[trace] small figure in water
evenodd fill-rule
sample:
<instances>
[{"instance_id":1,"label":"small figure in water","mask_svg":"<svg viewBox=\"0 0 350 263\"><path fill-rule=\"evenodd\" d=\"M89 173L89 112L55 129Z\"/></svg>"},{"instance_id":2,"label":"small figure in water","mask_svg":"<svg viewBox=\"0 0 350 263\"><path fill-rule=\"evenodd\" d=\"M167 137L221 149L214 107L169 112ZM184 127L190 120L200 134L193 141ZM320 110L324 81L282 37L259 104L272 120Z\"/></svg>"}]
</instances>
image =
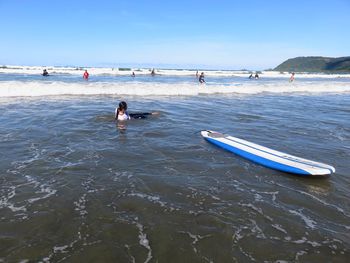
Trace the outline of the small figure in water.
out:
<instances>
[{"instance_id":1,"label":"small figure in water","mask_svg":"<svg viewBox=\"0 0 350 263\"><path fill-rule=\"evenodd\" d=\"M42 75L43 76L49 76L49 74L47 70L45 69L44 68Z\"/></svg>"},{"instance_id":2,"label":"small figure in water","mask_svg":"<svg viewBox=\"0 0 350 263\"><path fill-rule=\"evenodd\" d=\"M202 83L200 84L205 83L204 76L204 72L202 72L199 77L199 82Z\"/></svg>"},{"instance_id":3,"label":"small figure in water","mask_svg":"<svg viewBox=\"0 0 350 263\"><path fill-rule=\"evenodd\" d=\"M134 77L135 77L135 75L134 71L133 71L131 76Z\"/></svg>"},{"instance_id":4,"label":"small figure in water","mask_svg":"<svg viewBox=\"0 0 350 263\"><path fill-rule=\"evenodd\" d=\"M196 76L198 79L199 76L198 69L196 72Z\"/></svg>"},{"instance_id":5,"label":"small figure in water","mask_svg":"<svg viewBox=\"0 0 350 263\"><path fill-rule=\"evenodd\" d=\"M295 79L295 74L296 73L292 72L289 82L293 82Z\"/></svg>"},{"instance_id":6,"label":"small figure in water","mask_svg":"<svg viewBox=\"0 0 350 263\"><path fill-rule=\"evenodd\" d=\"M88 80L89 76L89 74L86 69L83 75L83 78L86 80Z\"/></svg>"},{"instance_id":7,"label":"small figure in water","mask_svg":"<svg viewBox=\"0 0 350 263\"><path fill-rule=\"evenodd\" d=\"M252 79L253 78L253 74L250 74L249 79Z\"/></svg>"},{"instance_id":8,"label":"small figure in water","mask_svg":"<svg viewBox=\"0 0 350 263\"><path fill-rule=\"evenodd\" d=\"M255 79L259 79L259 76L257 72L255 75Z\"/></svg>"},{"instance_id":9,"label":"small figure in water","mask_svg":"<svg viewBox=\"0 0 350 263\"><path fill-rule=\"evenodd\" d=\"M154 76L155 76L155 72L154 67L151 72L151 75Z\"/></svg>"},{"instance_id":10,"label":"small figure in water","mask_svg":"<svg viewBox=\"0 0 350 263\"><path fill-rule=\"evenodd\" d=\"M128 108L126 101L122 101L118 104L120 105L115 109L115 120L122 121L133 119L143 119L147 118L146 116L153 115L157 115L160 113L156 112L152 112L136 113L132 113L130 115L127 111L127 107Z\"/></svg>"}]
</instances>

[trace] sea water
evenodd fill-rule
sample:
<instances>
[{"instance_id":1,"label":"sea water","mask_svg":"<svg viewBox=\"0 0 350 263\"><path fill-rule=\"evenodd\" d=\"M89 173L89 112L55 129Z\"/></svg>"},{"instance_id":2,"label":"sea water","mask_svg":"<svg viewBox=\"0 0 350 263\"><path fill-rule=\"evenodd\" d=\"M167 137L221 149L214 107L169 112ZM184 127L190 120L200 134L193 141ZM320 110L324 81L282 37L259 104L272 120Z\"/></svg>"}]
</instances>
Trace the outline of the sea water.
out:
<instances>
[{"instance_id":1,"label":"sea water","mask_svg":"<svg viewBox=\"0 0 350 263\"><path fill-rule=\"evenodd\" d=\"M249 72L206 72L207 85L199 85L193 72L176 71L151 77L147 70L133 78L127 74L91 74L90 81L83 81L80 74L57 72L46 78L23 69L23 72L4 72L0 74L0 262L230 262L265 261L344 262L350 257L350 85L348 76L311 75L297 76L294 83L288 83L288 74L261 74L259 80L248 80ZM200 135L200 130L215 130L291 154L332 165L336 168L336 173L325 179L299 177L264 168L207 143ZM145 119L114 123L114 110L120 100L127 101L130 112L156 111L160 114Z\"/></svg>"}]
</instances>

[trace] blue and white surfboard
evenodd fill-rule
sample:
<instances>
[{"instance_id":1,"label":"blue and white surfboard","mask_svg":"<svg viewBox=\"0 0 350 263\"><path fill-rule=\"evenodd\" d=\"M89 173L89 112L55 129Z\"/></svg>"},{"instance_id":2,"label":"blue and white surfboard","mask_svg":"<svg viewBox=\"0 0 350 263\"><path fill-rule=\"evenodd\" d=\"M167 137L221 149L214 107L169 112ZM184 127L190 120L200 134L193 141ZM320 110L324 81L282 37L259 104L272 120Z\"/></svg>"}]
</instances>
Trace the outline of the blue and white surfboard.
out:
<instances>
[{"instance_id":1,"label":"blue and white surfboard","mask_svg":"<svg viewBox=\"0 0 350 263\"><path fill-rule=\"evenodd\" d=\"M285 172L301 175L316 175L320 176L324 175L328 175L335 172L335 168L329 165L305 159L270 149L266 147L243 140L238 138L212 131L202 131L201 134L206 140L222 148L238 155L249 160L262 165L266 167Z\"/></svg>"}]
</instances>

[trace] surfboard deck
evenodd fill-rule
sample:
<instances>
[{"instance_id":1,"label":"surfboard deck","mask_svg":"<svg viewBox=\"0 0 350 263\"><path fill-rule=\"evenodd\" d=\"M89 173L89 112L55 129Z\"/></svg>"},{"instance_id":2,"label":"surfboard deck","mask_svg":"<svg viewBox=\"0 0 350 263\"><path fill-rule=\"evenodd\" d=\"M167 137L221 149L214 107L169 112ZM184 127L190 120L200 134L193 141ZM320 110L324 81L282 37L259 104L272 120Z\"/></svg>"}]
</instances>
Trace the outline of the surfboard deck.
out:
<instances>
[{"instance_id":1,"label":"surfboard deck","mask_svg":"<svg viewBox=\"0 0 350 263\"><path fill-rule=\"evenodd\" d=\"M201 131L201 135L209 142L233 153L251 161L269 168L288 173L306 176L326 176L335 172L335 168L329 165L317 162L291 155L268 148L248 141L231 136L222 134L214 131L207 130L205 131Z\"/></svg>"}]
</instances>

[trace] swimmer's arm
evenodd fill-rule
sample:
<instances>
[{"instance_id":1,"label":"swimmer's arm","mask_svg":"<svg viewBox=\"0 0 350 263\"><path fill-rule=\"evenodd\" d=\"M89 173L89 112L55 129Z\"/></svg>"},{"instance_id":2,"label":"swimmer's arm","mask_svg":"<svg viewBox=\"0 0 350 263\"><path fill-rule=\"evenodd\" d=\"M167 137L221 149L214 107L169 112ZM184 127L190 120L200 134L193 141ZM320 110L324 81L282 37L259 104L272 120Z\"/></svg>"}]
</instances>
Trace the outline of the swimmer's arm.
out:
<instances>
[{"instance_id":1,"label":"swimmer's arm","mask_svg":"<svg viewBox=\"0 0 350 263\"><path fill-rule=\"evenodd\" d=\"M137 119L141 118L142 119L146 118L146 116L154 115L158 115L161 113L157 112L138 112L136 113L130 113L129 116L133 119Z\"/></svg>"}]
</instances>

